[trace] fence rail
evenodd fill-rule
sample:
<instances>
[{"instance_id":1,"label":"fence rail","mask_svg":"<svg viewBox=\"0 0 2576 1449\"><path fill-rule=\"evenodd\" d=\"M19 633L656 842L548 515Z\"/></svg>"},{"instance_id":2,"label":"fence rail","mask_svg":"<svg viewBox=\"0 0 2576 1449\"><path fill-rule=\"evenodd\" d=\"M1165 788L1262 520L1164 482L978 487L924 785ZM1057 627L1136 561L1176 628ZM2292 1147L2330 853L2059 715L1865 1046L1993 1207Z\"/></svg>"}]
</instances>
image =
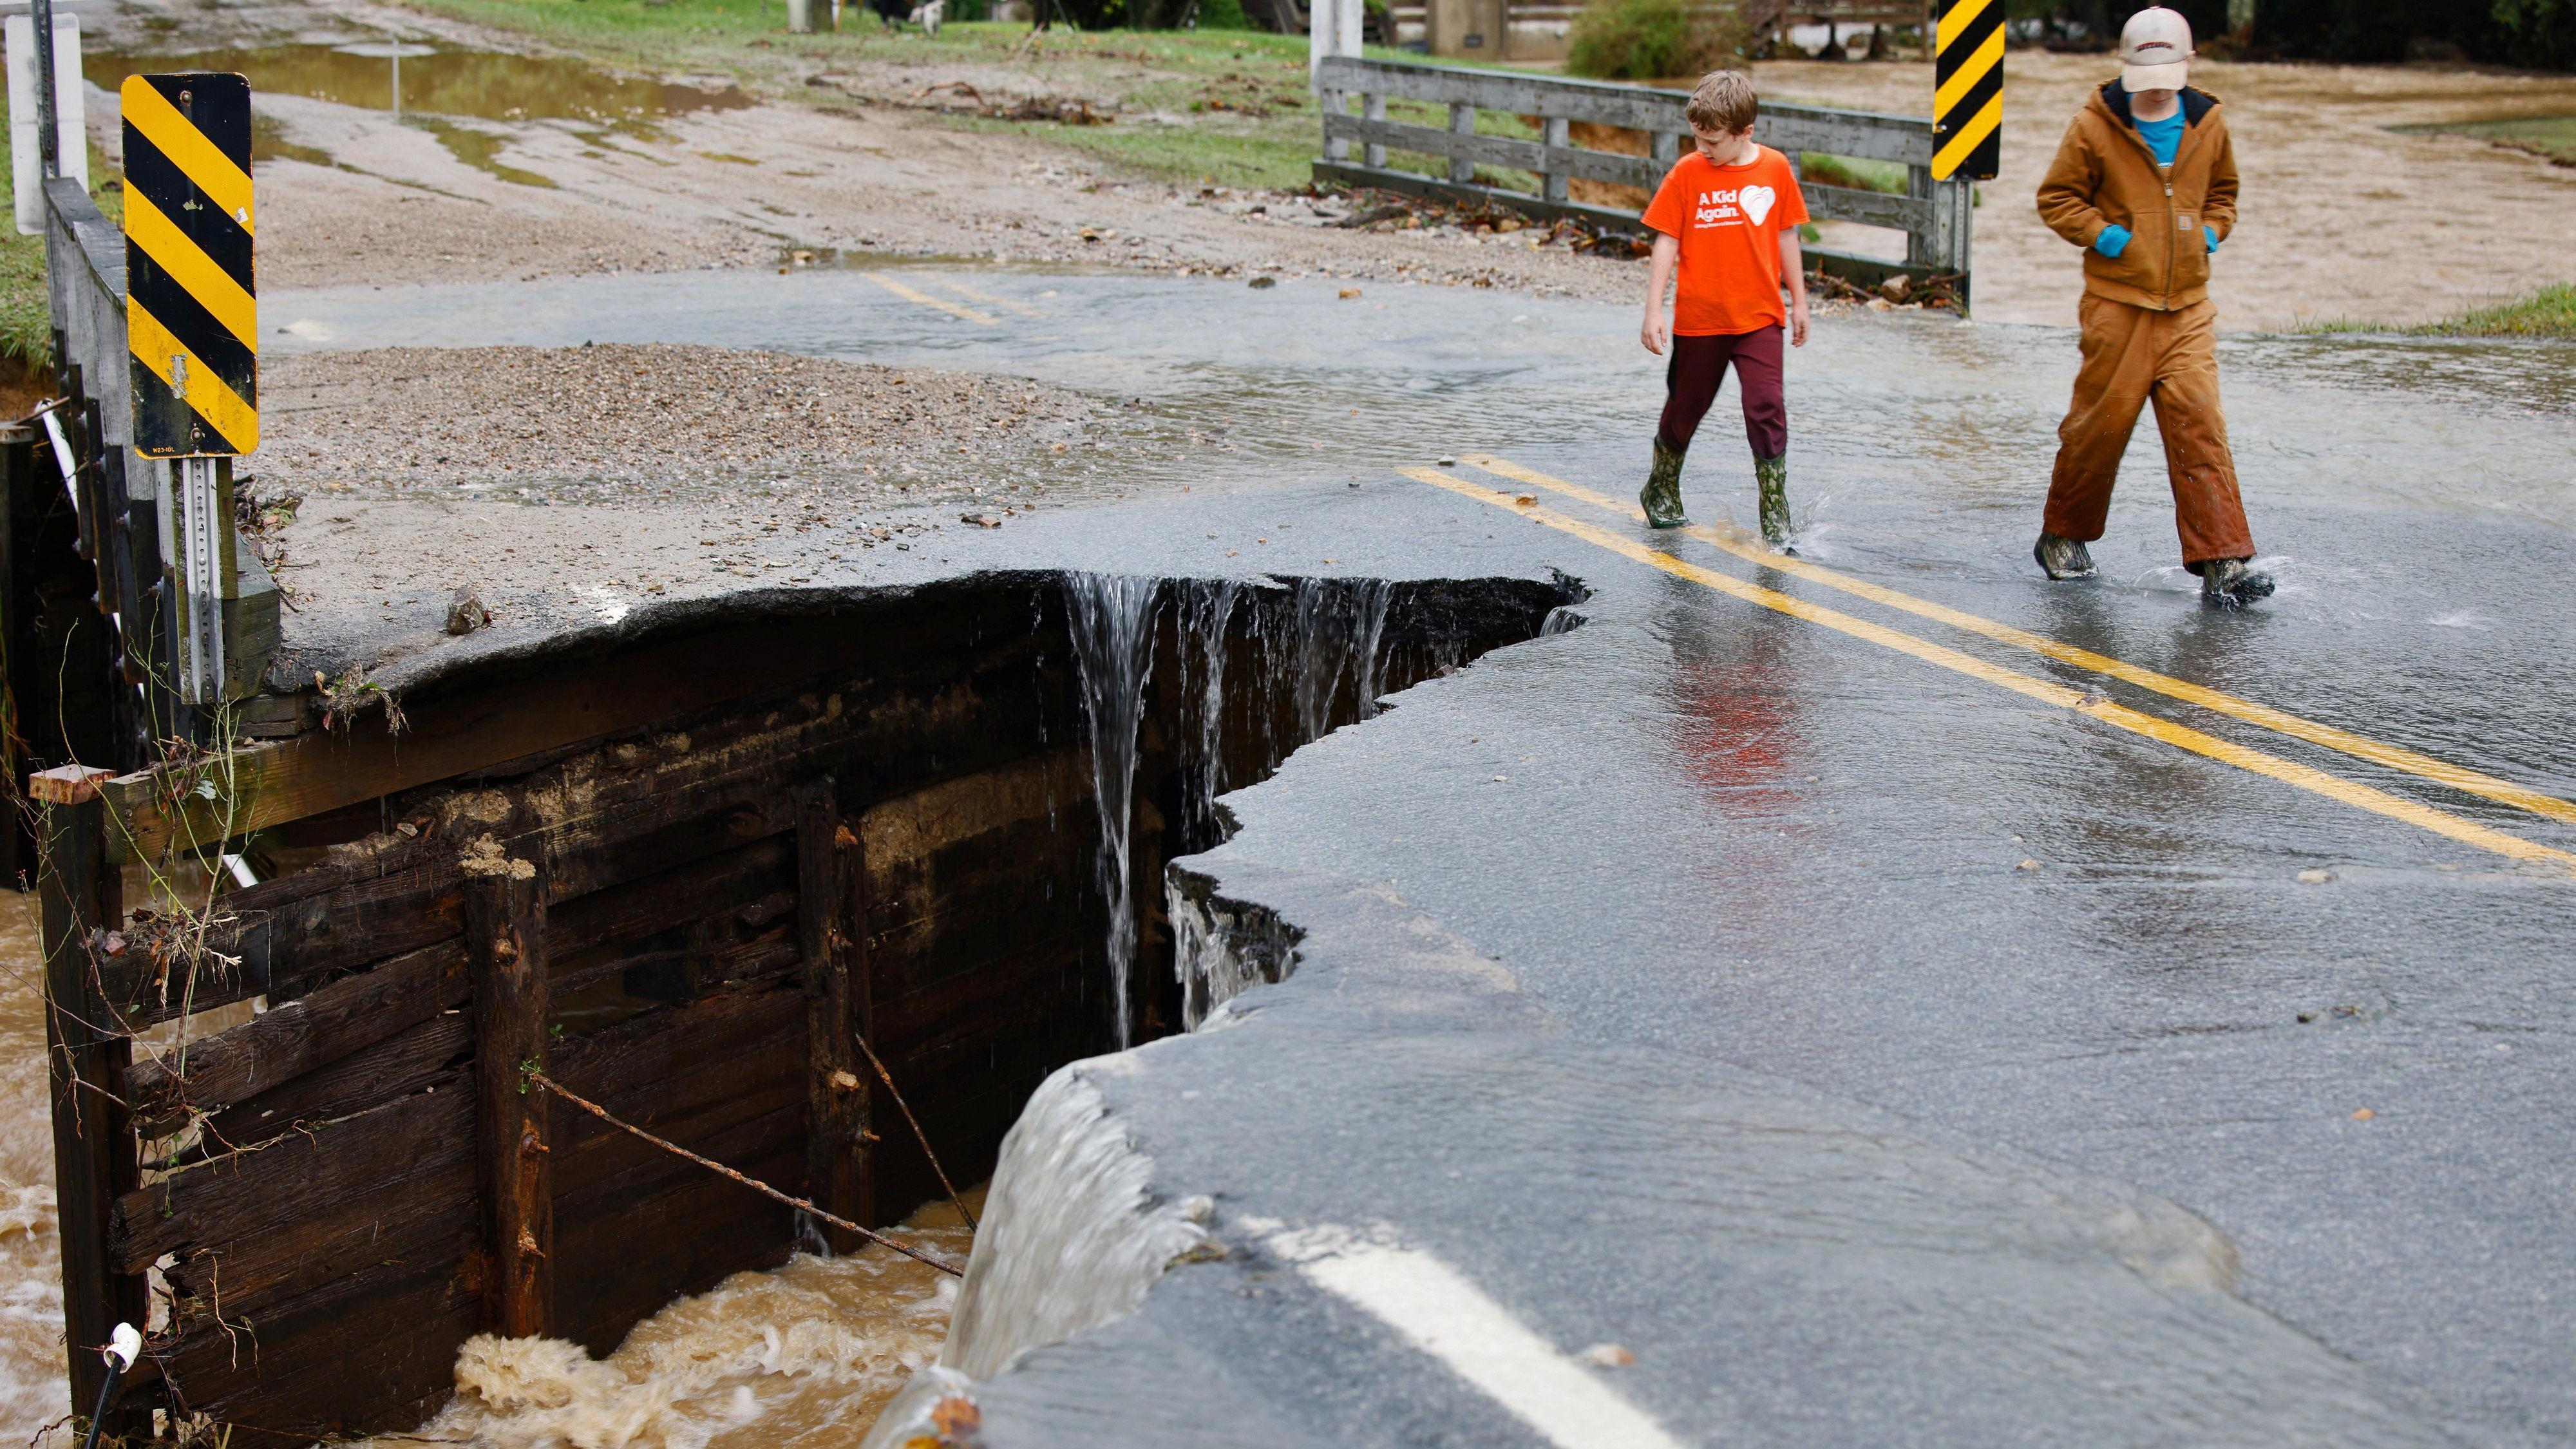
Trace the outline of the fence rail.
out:
<instances>
[{"instance_id":1,"label":"fence rail","mask_svg":"<svg viewBox=\"0 0 2576 1449\"><path fill-rule=\"evenodd\" d=\"M1324 98L1323 155L1312 168L1317 181L1498 202L1538 216L1572 216L1614 229L1639 230L1639 213L1573 200L1570 183L1579 180L1654 190L1688 141L1685 92L1509 72L1328 56L1319 65L1316 82ZM1766 102L1755 135L1798 165L1809 152L1906 166L1908 191L1901 195L1801 181L1812 218L1900 230L1908 238L1904 257L1877 257L1823 246L1806 249L1811 264L1867 285L1903 272L1957 274L1963 308L1968 292L1973 189L1968 182L1934 182L1932 122L1927 118ZM1575 146L1570 131L1576 122L1644 133L1646 155ZM1475 125L1480 110L1537 118L1539 140L1480 134ZM1446 126L1415 125L1386 118L1389 100L1447 105ZM1539 191L1522 192L1476 182L1479 165L1536 173ZM1446 177L1389 168L1390 149L1446 160Z\"/></svg>"}]
</instances>

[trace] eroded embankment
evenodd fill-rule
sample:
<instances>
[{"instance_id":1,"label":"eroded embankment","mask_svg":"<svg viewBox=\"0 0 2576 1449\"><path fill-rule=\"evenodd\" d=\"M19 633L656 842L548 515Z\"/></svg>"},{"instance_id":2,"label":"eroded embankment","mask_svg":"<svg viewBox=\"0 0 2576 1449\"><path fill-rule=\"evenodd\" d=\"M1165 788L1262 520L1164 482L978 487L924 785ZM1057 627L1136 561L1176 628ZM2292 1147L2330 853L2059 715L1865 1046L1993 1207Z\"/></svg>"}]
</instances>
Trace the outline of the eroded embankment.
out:
<instances>
[{"instance_id":1,"label":"eroded embankment","mask_svg":"<svg viewBox=\"0 0 2576 1449\"><path fill-rule=\"evenodd\" d=\"M477 1093L529 1063L486 1060L484 982L496 949L480 932L467 862L511 861L541 905L517 939L543 968L535 1070L662 1136L872 1225L895 1222L939 1192L928 1161L851 1067L848 1036L865 1036L886 1061L954 1178L984 1177L1028 1095L1058 1064L1175 1030L1187 1015L1157 881L1171 857L1221 838L1216 793L1261 777L1302 742L1374 712L1376 697L1535 634L1572 589L1564 580L1166 580L1030 573L812 601L628 639L603 652L450 675L404 700L410 729L386 769L484 748L483 762L260 832L241 848L265 882L218 898L205 955L142 923L103 972L113 1007L138 1026L264 997L265 1013L174 1050L149 1050L116 1087L135 1108L141 1185L117 1202L106 1249L115 1274L159 1273L151 1395L220 1421L318 1431L408 1427L464 1384L506 1400L472 1405L492 1439L517 1412L548 1413L600 1372L646 1375L680 1348L592 1364L665 1304L821 1244L792 1213L560 1106L534 1155L495 1147ZM552 1285L528 1301L490 1269L494 1184L533 1174ZM735 1396L708 1407L677 1382L621 1418L626 1443L749 1425ZM567 1343L550 1361L457 1358L507 1300ZM866 1356L785 1341L762 1350L787 1375L843 1372ZM201 974L193 993L169 992L140 943ZM375 756L335 739L318 745L343 771Z\"/></svg>"}]
</instances>

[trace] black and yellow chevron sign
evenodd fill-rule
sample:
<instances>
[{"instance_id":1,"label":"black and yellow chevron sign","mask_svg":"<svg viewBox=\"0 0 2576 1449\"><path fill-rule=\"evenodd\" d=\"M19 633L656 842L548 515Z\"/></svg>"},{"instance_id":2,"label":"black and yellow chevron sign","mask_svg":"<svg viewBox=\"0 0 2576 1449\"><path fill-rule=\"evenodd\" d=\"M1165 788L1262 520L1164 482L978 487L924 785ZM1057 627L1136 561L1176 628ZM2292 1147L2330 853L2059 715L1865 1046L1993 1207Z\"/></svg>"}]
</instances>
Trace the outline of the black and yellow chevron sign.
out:
<instances>
[{"instance_id":1,"label":"black and yellow chevron sign","mask_svg":"<svg viewBox=\"0 0 2576 1449\"><path fill-rule=\"evenodd\" d=\"M238 73L131 75L122 85L128 302L134 446L148 457L243 455L257 447L257 329L253 269L254 203L250 171L252 132L249 83Z\"/></svg>"},{"instance_id":2,"label":"black and yellow chevron sign","mask_svg":"<svg viewBox=\"0 0 2576 1449\"><path fill-rule=\"evenodd\" d=\"M1995 179L1999 170L2007 0L1942 0L1936 30L1935 155L1931 166L1935 179Z\"/></svg>"}]
</instances>

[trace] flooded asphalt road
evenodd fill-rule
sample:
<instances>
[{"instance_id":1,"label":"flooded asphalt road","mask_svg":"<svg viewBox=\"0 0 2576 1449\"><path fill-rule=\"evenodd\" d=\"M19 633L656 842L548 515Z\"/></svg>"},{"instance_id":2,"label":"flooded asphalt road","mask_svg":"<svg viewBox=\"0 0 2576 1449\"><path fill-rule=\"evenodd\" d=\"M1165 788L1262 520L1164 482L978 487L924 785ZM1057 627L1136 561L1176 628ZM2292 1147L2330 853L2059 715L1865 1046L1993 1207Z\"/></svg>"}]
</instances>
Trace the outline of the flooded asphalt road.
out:
<instances>
[{"instance_id":1,"label":"flooded asphalt road","mask_svg":"<svg viewBox=\"0 0 2576 1449\"><path fill-rule=\"evenodd\" d=\"M1584 1444L1676 1442L2545 1443L2576 1435L2576 1177L2566 945L2576 920L2576 823L2386 764L2393 745L2550 797L2576 794L2569 608L2573 354L2562 348L2238 338L2221 355L2249 510L2282 594L2242 616L2206 612L2178 567L2149 429L2089 584L2046 585L2027 557L2074 348L2068 334L1907 318L1828 319L1789 370L1801 557L1852 579L2353 732L2338 750L2141 685L2101 660L2070 662L1635 522L1525 474L1632 498L1660 388L1627 310L1444 290L1239 284L918 266L884 273L940 310L851 270L276 296L262 310L285 347L672 340L1005 370L1111 394L1241 441L1229 474L1175 461L1197 488L1049 512L953 547L954 568L1056 564L1109 571L1573 575L1592 591L1583 627L1498 653L1297 754L1273 780L1229 796L1240 833L1184 867L1305 932L1294 977L1237 998L1232 1021L1082 1069L1170 1202L1205 1193L1221 1258L1169 1273L1134 1314L983 1380L990 1442ZM1710 419L1685 487L1695 517L1750 522L1750 482L1726 399ZM1565 1356L1612 1344L1636 1359L1613 1369Z\"/></svg>"}]
</instances>

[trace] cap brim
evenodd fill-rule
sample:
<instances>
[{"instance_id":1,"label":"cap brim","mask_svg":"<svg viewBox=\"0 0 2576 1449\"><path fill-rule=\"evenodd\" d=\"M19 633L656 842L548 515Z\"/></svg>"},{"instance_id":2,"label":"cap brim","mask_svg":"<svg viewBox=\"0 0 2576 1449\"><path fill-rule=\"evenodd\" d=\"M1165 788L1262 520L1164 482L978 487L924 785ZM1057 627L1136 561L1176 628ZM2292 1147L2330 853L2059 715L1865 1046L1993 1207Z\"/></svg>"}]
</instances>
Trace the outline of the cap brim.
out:
<instances>
[{"instance_id":1,"label":"cap brim","mask_svg":"<svg viewBox=\"0 0 2576 1449\"><path fill-rule=\"evenodd\" d=\"M2121 77L2124 90L2132 93L2149 90L2181 90L2187 83L2189 65L2187 61L2166 64L2124 67Z\"/></svg>"}]
</instances>

